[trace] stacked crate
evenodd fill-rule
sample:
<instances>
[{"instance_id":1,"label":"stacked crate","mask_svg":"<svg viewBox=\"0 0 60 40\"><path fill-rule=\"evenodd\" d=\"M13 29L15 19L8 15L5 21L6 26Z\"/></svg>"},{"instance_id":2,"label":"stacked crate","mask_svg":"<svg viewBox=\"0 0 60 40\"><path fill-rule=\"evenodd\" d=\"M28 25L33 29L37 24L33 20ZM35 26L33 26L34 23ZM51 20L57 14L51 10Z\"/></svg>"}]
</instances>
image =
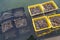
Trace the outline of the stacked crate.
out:
<instances>
[{"instance_id":1,"label":"stacked crate","mask_svg":"<svg viewBox=\"0 0 60 40\"><path fill-rule=\"evenodd\" d=\"M41 16L43 17L34 18L32 19L33 25L35 31L37 36L40 37L38 36L42 36L51 32L51 28L50 24L49 19L48 20L46 16Z\"/></svg>"},{"instance_id":2,"label":"stacked crate","mask_svg":"<svg viewBox=\"0 0 60 40\"><path fill-rule=\"evenodd\" d=\"M55 29L52 31L60 29L60 21L59 23L60 19L60 14L53 14L55 15L48 16L48 20L49 19L53 29Z\"/></svg>"},{"instance_id":3,"label":"stacked crate","mask_svg":"<svg viewBox=\"0 0 60 40\"><path fill-rule=\"evenodd\" d=\"M11 10L3 12L2 11L0 21L1 27L1 31L3 38L3 40L8 40L9 39L16 38L17 37L16 32L16 30L13 24L13 19L12 21L13 17L12 14L13 14Z\"/></svg>"},{"instance_id":4,"label":"stacked crate","mask_svg":"<svg viewBox=\"0 0 60 40\"><path fill-rule=\"evenodd\" d=\"M50 33L55 30L52 30L53 26L52 28L52 24L50 20L50 17L51 16L52 18L51 14L49 17L48 15L47 17L45 14L45 13L49 14L47 13L50 12L54 11L58 9L58 7L54 1L49 1L41 4L37 4L29 6L28 7L29 12L32 19L32 22L36 36L39 37ZM39 15L44 14L41 16ZM35 17L34 18L34 16L35 16ZM55 28L56 28L56 27L55 26Z\"/></svg>"},{"instance_id":5,"label":"stacked crate","mask_svg":"<svg viewBox=\"0 0 60 40\"><path fill-rule=\"evenodd\" d=\"M2 33L3 40L15 40L16 38L20 37L24 39L22 36L24 36L25 38L27 38L27 36L29 33L30 32L30 28L28 24L28 20L27 17L24 12L26 11L24 9L23 7L20 7L20 8L15 8L15 9L9 10L1 13L1 17L0 17L0 25L1 26L0 29L2 29L0 30L0 33ZM28 34L27 34L28 33ZM25 36L24 36L25 35Z\"/></svg>"}]
</instances>

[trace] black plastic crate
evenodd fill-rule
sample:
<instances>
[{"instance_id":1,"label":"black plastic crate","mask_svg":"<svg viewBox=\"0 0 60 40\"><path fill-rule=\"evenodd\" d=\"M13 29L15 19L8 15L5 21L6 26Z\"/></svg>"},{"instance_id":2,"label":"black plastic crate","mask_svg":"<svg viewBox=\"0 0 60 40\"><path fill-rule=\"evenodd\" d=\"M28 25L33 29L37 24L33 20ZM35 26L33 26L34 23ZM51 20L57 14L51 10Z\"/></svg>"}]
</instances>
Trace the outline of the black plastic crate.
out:
<instances>
[{"instance_id":1,"label":"black plastic crate","mask_svg":"<svg viewBox=\"0 0 60 40\"><path fill-rule=\"evenodd\" d=\"M8 10L8 11L5 11L1 13L1 15L0 16L1 18L0 18L0 23L1 25L0 25L0 29L1 30L0 33L2 33L2 38L3 40L17 40L17 39L24 40L28 39L30 37L30 35L32 35L33 32L33 29L31 28L31 24L29 23L28 17L26 16L25 11L23 7L20 7L20 8L15 8L16 9ZM11 13L11 15L5 18L4 19L2 15L4 15L5 12L8 12ZM4 27L6 28L5 31L2 31L2 26L4 30ZM22 29L24 32L22 33ZM23 12L21 13L21 12ZM6 25L4 26L4 25ZM20 15L21 14L21 15ZM6 16L6 15L5 15ZM3 25L3 26L2 25ZM20 25L20 26L19 26Z\"/></svg>"},{"instance_id":2,"label":"black plastic crate","mask_svg":"<svg viewBox=\"0 0 60 40\"><path fill-rule=\"evenodd\" d=\"M17 38L17 36L16 31L17 33L16 29L10 29L10 30L3 33L2 32L3 40L8 40Z\"/></svg>"},{"instance_id":3,"label":"black plastic crate","mask_svg":"<svg viewBox=\"0 0 60 40\"><path fill-rule=\"evenodd\" d=\"M9 11L5 11L1 13L0 20L1 21L8 19L14 16L12 15L12 13L13 15L12 10L7 10Z\"/></svg>"},{"instance_id":4,"label":"black plastic crate","mask_svg":"<svg viewBox=\"0 0 60 40\"><path fill-rule=\"evenodd\" d=\"M11 20L5 20L7 21L4 20L1 24L2 32L5 32L14 27Z\"/></svg>"},{"instance_id":5,"label":"black plastic crate","mask_svg":"<svg viewBox=\"0 0 60 40\"><path fill-rule=\"evenodd\" d=\"M13 15L15 17L24 17L24 13L25 11L23 7L19 7L21 8L12 9Z\"/></svg>"}]
</instances>

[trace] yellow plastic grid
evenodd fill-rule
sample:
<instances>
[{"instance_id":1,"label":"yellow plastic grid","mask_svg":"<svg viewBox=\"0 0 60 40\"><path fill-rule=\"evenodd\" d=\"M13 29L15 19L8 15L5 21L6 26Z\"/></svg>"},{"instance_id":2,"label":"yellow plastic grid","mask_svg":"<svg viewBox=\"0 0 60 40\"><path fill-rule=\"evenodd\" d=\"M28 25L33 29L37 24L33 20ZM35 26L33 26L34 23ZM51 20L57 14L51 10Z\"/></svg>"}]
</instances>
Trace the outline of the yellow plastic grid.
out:
<instances>
[{"instance_id":1,"label":"yellow plastic grid","mask_svg":"<svg viewBox=\"0 0 60 40\"><path fill-rule=\"evenodd\" d=\"M55 14L55 15L48 16L49 19L56 16L60 16L60 14ZM59 28L60 26L54 26L52 25L52 22L51 25L52 25L52 28ZM51 21L50 21L51 22Z\"/></svg>"},{"instance_id":2,"label":"yellow plastic grid","mask_svg":"<svg viewBox=\"0 0 60 40\"><path fill-rule=\"evenodd\" d=\"M45 10L43 5L46 5L46 4L52 4L54 6L55 9L47 11L46 12L49 12L54 10L57 10L58 8L57 4L53 0L52 1L49 1L41 4L43 6L43 9ZM44 12L45 12L45 11Z\"/></svg>"},{"instance_id":3,"label":"yellow plastic grid","mask_svg":"<svg viewBox=\"0 0 60 40\"><path fill-rule=\"evenodd\" d=\"M32 14L30 9L33 8L40 7L40 12L41 10L40 14L43 13L43 9L41 5L42 4L36 4L34 5L28 6L28 9L31 16L34 16L39 14L40 13L36 14Z\"/></svg>"},{"instance_id":4,"label":"yellow plastic grid","mask_svg":"<svg viewBox=\"0 0 60 40\"><path fill-rule=\"evenodd\" d=\"M36 32L39 31L44 30L50 28L51 28L51 26L50 22L47 18L46 16L41 16L43 17L33 18L32 20L34 29ZM36 27L35 22L33 21L42 20L40 19L45 19L47 23L48 27L42 28L41 30L41 28L37 30Z\"/></svg>"},{"instance_id":5,"label":"yellow plastic grid","mask_svg":"<svg viewBox=\"0 0 60 40\"><path fill-rule=\"evenodd\" d=\"M45 32L42 32L41 34L37 32L41 32L41 31L35 32L36 36L39 37L46 35L54 31L50 29L46 29L42 31L44 31ZM49 31L47 33L45 30Z\"/></svg>"},{"instance_id":6,"label":"yellow plastic grid","mask_svg":"<svg viewBox=\"0 0 60 40\"><path fill-rule=\"evenodd\" d=\"M53 28L52 31L59 30L60 30L60 28Z\"/></svg>"}]
</instances>

